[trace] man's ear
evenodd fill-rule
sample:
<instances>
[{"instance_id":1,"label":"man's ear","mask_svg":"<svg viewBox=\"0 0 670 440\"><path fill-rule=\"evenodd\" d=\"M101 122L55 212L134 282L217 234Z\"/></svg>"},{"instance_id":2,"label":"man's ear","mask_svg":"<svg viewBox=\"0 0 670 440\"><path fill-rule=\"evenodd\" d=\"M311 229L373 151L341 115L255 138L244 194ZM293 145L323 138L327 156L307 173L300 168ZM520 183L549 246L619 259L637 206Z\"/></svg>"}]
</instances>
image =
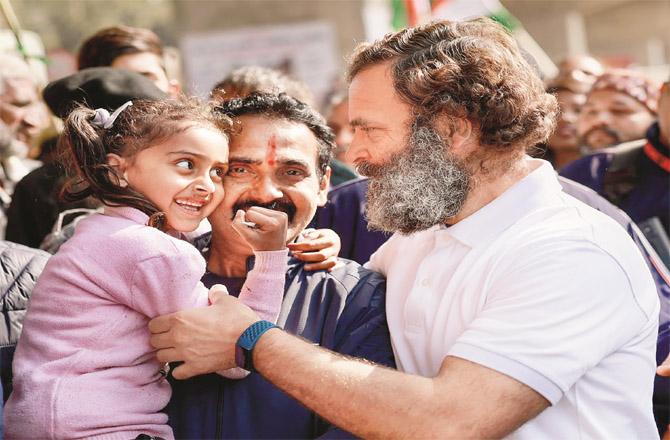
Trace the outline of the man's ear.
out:
<instances>
[{"instance_id":1,"label":"man's ear","mask_svg":"<svg viewBox=\"0 0 670 440\"><path fill-rule=\"evenodd\" d=\"M471 143L471 138L473 134L473 127L471 121L465 118L458 118L453 120L452 127L453 132L452 139L452 144L455 151L461 150L463 146Z\"/></svg>"},{"instance_id":2,"label":"man's ear","mask_svg":"<svg viewBox=\"0 0 670 440\"><path fill-rule=\"evenodd\" d=\"M324 175L323 175L319 184L319 190L317 202L317 206L323 206L326 204L328 191L330 187L331 168L327 165Z\"/></svg>"},{"instance_id":3,"label":"man's ear","mask_svg":"<svg viewBox=\"0 0 670 440\"><path fill-rule=\"evenodd\" d=\"M450 138L452 142L451 149L455 152L459 152L464 149L472 143L474 134L472 122L465 118L455 118L447 117L440 122L438 119L436 126L440 135Z\"/></svg>"},{"instance_id":4,"label":"man's ear","mask_svg":"<svg viewBox=\"0 0 670 440\"><path fill-rule=\"evenodd\" d=\"M106 157L108 165L114 169L113 175L110 175L110 179L120 187L124 187L128 186L127 178L126 174L126 170L128 163L127 159L118 155L114 153L109 153Z\"/></svg>"}]
</instances>

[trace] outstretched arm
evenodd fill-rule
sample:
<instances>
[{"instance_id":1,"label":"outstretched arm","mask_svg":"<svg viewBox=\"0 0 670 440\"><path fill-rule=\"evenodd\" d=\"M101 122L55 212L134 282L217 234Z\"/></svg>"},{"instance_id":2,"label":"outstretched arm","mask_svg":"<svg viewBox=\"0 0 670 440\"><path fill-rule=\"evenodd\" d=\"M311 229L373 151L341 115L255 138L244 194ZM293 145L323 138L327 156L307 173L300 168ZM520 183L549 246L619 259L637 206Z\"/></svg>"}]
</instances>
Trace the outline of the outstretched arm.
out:
<instances>
[{"instance_id":1,"label":"outstretched arm","mask_svg":"<svg viewBox=\"0 0 670 440\"><path fill-rule=\"evenodd\" d=\"M406 374L370 364L341 357L334 353L311 346L280 331L270 331L266 338L261 338L253 356L260 373L277 386L334 424L364 438L382 437L417 438L497 438L507 435L538 414L548 406L548 402L533 390L509 377L480 365L455 357L446 357L437 378L428 378Z\"/></svg>"},{"instance_id":2,"label":"outstretched arm","mask_svg":"<svg viewBox=\"0 0 670 440\"><path fill-rule=\"evenodd\" d=\"M264 377L334 424L361 437L446 437L460 438L469 437L492 438L505 436L546 408L550 403L529 387L507 376L485 367L454 357L446 357L438 376L429 378L405 374L362 361L346 358L308 343L277 329L272 329L261 337L254 351L254 365ZM155 319L150 324L153 345L160 350L157 355L160 361L186 361L173 372L175 378L184 378L234 366L234 343L244 329L258 319L252 311L234 298L217 295L211 308L185 311Z\"/></svg>"}]
</instances>

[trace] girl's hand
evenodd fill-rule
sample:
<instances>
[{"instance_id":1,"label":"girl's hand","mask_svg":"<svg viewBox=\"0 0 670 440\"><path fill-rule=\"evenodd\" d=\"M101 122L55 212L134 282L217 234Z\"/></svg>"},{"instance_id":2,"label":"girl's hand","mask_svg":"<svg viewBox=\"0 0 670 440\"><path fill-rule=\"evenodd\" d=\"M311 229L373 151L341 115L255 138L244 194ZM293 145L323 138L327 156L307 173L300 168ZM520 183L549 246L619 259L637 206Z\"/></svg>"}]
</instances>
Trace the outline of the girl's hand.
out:
<instances>
[{"instance_id":1,"label":"girl's hand","mask_svg":"<svg viewBox=\"0 0 670 440\"><path fill-rule=\"evenodd\" d=\"M288 218L286 213L256 206L253 206L246 211L238 210L234 217L232 225L235 230L247 241L254 251L272 251L281 250L286 248L286 242Z\"/></svg>"},{"instance_id":2,"label":"girl's hand","mask_svg":"<svg viewBox=\"0 0 670 440\"><path fill-rule=\"evenodd\" d=\"M337 256L341 248L341 244L339 236L333 231L329 229L319 229L317 230L305 230L302 234L303 239L297 243L290 243L287 245L294 257L309 264L305 264L304 268L309 271L324 270L330 270L338 264Z\"/></svg>"}]
</instances>

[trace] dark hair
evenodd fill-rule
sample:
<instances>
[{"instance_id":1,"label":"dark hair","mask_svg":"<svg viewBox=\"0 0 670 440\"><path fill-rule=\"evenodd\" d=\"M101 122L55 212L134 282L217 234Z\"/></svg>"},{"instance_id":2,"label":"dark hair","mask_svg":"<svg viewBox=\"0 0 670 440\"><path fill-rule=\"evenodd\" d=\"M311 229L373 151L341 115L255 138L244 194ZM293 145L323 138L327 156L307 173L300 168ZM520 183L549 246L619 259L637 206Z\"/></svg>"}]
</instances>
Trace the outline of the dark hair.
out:
<instances>
[{"instance_id":1,"label":"dark hair","mask_svg":"<svg viewBox=\"0 0 670 440\"><path fill-rule=\"evenodd\" d=\"M313 103L313 97L307 86L302 82L292 78L278 70L259 66L245 66L236 69L231 72L222 80L213 87L212 92L212 98L218 102L223 102L230 99L246 97L254 92L261 92L277 94L283 92L303 102L309 103Z\"/></svg>"},{"instance_id":2,"label":"dark hair","mask_svg":"<svg viewBox=\"0 0 670 440\"><path fill-rule=\"evenodd\" d=\"M350 80L367 67L386 62L390 63L395 89L401 98L412 106L417 118L432 121L437 117L468 118L479 131L479 143L503 151L512 151L510 147L517 146L526 148L545 141L553 129L558 108L555 98L545 92L542 82L521 54L517 45L509 33L499 24L487 17L460 22L441 21L399 31L374 42L359 45L350 63L348 75Z\"/></svg>"},{"instance_id":3,"label":"dark hair","mask_svg":"<svg viewBox=\"0 0 670 440\"><path fill-rule=\"evenodd\" d=\"M332 157L335 146L333 133L322 116L310 106L284 93L274 94L256 92L244 98L232 99L221 104L217 109L229 117L234 118L246 115L256 115L299 123L306 125L318 140L318 153L317 170L320 178L324 175Z\"/></svg>"},{"instance_id":4,"label":"dark hair","mask_svg":"<svg viewBox=\"0 0 670 440\"><path fill-rule=\"evenodd\" d=\"M148 29L125 26L115 26L100 30L85 41L80 48L78 55L78 66L79 70L92 67L102 67L111 66L115 59L123 55L148 52L157 55L162 59L163 55L163 46L161 40L155 33Z\"/></svg>"},{"instance_id":5,"label":"dark hair","mask_svg":"<svg viewBox=\"0 0 670 440\"><path fill-rule=\"evenodd\" d=\"M63 197L68 201L79 201L91 196L110 206L129 206L140 210L150 216L157 213L158 209L141 194L129 187L120 185L121 179L116 169L107 163L107 155L113 153L123 157L131 156L142 150L152 146L173 135L184 131L195 126L207 126L219 130L228 138L232 122L228 117L218 112L212 111L212 107L194 98L180 98L162 101L138 100L121 112L111 128L105 129L91 124L96 114L95 110L81 106L71 112L65 122L64 129L59 141L59 147L63 154L64 163L72 177L63 189Z\"/></svg>"}]
</instances>

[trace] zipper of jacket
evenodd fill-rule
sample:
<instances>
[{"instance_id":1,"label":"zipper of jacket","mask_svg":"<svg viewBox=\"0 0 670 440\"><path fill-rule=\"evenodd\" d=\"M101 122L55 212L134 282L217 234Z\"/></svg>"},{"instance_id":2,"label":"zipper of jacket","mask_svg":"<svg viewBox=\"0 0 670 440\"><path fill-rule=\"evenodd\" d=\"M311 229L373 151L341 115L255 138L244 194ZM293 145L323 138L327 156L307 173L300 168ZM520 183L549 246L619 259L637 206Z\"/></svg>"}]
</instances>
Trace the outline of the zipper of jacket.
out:
<instances>
[{"instance_id":1,"label":"zipper of jacket","mask_svg":"<svg viewBox=\"0 0 670 440\"><path fill-rule=\"evenodd\" d=\"M216 410L217 411L216 418L216 426L215 439L223 439L223 422L224 416L223 412L224 404L224 387L226 380L221 377L217 377L218 385L218 396Z\"/></svg>"}]
</instances>

